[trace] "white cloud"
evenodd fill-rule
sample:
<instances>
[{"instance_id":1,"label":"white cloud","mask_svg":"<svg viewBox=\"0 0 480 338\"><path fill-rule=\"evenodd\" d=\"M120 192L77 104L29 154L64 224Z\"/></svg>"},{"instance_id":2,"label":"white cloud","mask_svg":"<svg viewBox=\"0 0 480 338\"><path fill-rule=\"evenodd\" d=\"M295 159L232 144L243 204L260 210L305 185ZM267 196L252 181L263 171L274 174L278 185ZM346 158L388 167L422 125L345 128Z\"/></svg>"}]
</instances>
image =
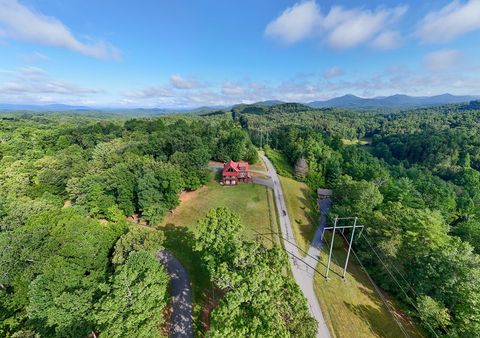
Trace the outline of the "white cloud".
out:
<instances>
[{"instance_id":1,"label":"white cloud","mask_svg":"<svg viewBox=\"0 0 480 338\"><path fill-rule=\"evenodd\" d=\"M440 71L414 71L405 66L398 65L367 76L336 77L321 79L293 79L274 84L266 82L258 82L246 80L240 81L228 81L199 89L186 90L177 89L168 84L157 87L150 87L129 93L134 95L126 96L121 102L129 106L161 107L170 108L190 108L202 106L226 106L241 103L250 103L273 99L288 102L308 102L325 99L350 93L361 96L380 96L398 94L406 94L415 96L440 94L449 92L453 94L462 95L474 94L480 92L480 78L468 69L463 69L457 72L450 72L437 68ZM338 73L338 70L333 71L334 67L324 73ZM443 67L439 60L435 67ZM447 51L444 55L456 55Z\"/></svg>"},{"instance_id":2,"label":"white cloud","mask_svg":"<svg viewBox=\"0 0 480 338\"><path fill-rule=\"evenodd\" d=\"M451 49L447 50L442 50L430 53L424 56L424 64L426 68L432 71L446 70L458 65L460 57L460 53L456 50Z\"/></svg>"},{"instance_id":3,"label":"white cloud","mask_svg":"<svg viewBox=\"0 0 480 338\"><path fill-rule=\"evenodd\" d=\"M170 77L170 84L174 87L178 89L191 89L198 88L202 86L199 82L196 81L191 79L187 79L178 74L175 74Z\"/></svg>"},{"instance_id":4,"label":"white cloud","mask_svg":"<svg viewBox=\"0 0 480 338\"><path fill-rule=\"evenodd\" d=\"M322 14L315 0L295 4L293 7L288 8L277 18L266 26L265 35L272 37L276 37L287 43L294 43L316 34L323 37L332 48L351 48L370 41L376 48L393 48L399 43L400 33L390 30L406 12L408 8L404 5L392 8L379 8L375 10L371 10L360 8L348 9L338 6L332 7L326 16Z\"/></svg>"},{"instance_id":5,"label":"white cloud","mask_svg":"<svg viewBox=\"0 0 480 338\"><path fill-rule=\"evenodd\" d=\"M424 42L432 43L437 42L448 42L461 35L470 32L480 29L480 0L470 0L465 3L455 0L441 9L440 10L431 12L426 15L421 22L415 34Z\"/></svg>"},{"instance_id":6,"label":"white cloud","mask_svg":"<svg viewBox=\"0 0 480 338\"><path fill-rule=\"evenodd\" d=\"M400 45L401 37L399 32L397 31L386 31L381 33L372 41L372 45L374 48L381 49L392 49L397 47Z\"/></svg>"},{"instance_id":7,"label":"white cloud","mask_svg":"<svg viewBox=\"0 0 480 338\"><path fill-rule=\"evenodd\" d=\"M321 17L319 8L314 0L310 0L295 4L294 6L288 8L278 17L273 21L268 24L265 30L265 35L271 37L277 38L289 44L294 43L310 36L314 31Z\"/></svg>"},{"instance_id":8,"label":"white cloud","mask_svg":"<svg viewBox=\"0 0 480 338\"><path fill-rule=\"evenodd\" d=\"M239 84L238 84L231 82L225 82L222 86L222 93L223 95L232 96L237 96L244 95L245 93L245 89Z\"/></svg>"},{"instance_id":9,"label":"white cloud","mask_svg":"<svg viewBox=\"0 0 480 338\"><path fill-rule=\"evenodd\" d=\"M23 75L24 75L28 77L33 77L37 78L41 76L42 77L46 75L48 73L43 69L38 67L30 66L20 67L19 72Z\"/></svg>"},{"instance_id":10,"label":"white cloud","mask_svg":"<svg viewBox=\"0 0 480 338\"><path fill-rule=\"evenodd\" d=\"M350 48L371 40L377 38L381 39L385 29L398 21L407 11L407 7L402 6L390 9L380 9L373 11L362 9L357 9L347 10L340 7L333 7L323 21L323 25L327 31L327 41L332 47L339 48Z\"/></svg>"},{"instance_id":11,"label":"white cloud","mask_svg":"<svg viewBox=\"0 0 480 338\"><path fill-rule=\"evenodd\" d=\"M82 54L100 59L120 59L120 53L118 49L106 42L86 43L79 41L63 23L56 18L47 16L21 4L16 0L0 0L0 29L5 37L27 41L44 45L60 47L68 49Z\"/></svg>"},{"instance_id":12,"label":"white cloud","mask_svg":"<svg viewBox=\"0 0 480 338\"><path fill-rule=\"evenodd\" d=\"M62 100L71 98L78 99L81 97L101 93L101 90L79 86L62 80L51 78L45 70L37 67L28 66L9 73L14 75L6 81L0 84L0 100L9 101L21 102L22 98L28 99L29 101L40 102L45 98L52 98L51 102L55 98Z\"/></svg>"},{"instance_id":13,"label":"white cloud","mask_svg":"<svg viewBox=\"0 0 480 338\"><path fill-rule=\"evenodd\" d=\"M129 91L125 93L125 97L126 96L130 98L138 98L143 99L147 98L170 97L174 97L175 95L174 91L171 89L165 86L151 86L135 91Z\"/></svg>"},{"instance_id":14,"label":"white cloud","mask_svg":"<svg viewBox=\"0 0 480 338\"><path fill-rule=\"evenodd\" d=\"M340 76L344 74L344 70L339 67L335 66L333 67L328 69L324 71L323 76L328 79Z\"/></svg>"},{"instance_id":15,"label":"white cloud","mask_svg":"<svg viewBox=\"0 0 480 338\"><path fill-rule=\"evenodd\" d=\"M37 51L34 51L33 53L20 55L20 59L24 62L29 64L38 62L45 61L49 60L49 57L46 55Z\"/></svg>"}]
</instances>

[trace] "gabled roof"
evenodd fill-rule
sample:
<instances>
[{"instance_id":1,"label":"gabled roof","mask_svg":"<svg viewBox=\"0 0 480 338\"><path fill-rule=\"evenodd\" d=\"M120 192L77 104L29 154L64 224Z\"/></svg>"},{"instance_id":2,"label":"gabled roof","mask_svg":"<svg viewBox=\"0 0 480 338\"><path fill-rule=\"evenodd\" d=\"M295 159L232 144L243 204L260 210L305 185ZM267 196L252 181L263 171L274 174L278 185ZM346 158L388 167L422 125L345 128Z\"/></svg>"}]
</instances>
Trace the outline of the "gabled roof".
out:
<instances>
[{"instance_id":1,"label":"gabled roof","mask_svg":"<svg viewBox=\"0 0 480 338\"><path fill-rule=\"evenodd\" d=\"M225 175L236 176L239 171L240 171L240 167L244 167L246 168L242 171L248 171L249 165L249 164L250 163L241 161L239 162L235 162L231 160L231 161L228 162L224 164L224 169L223 167L222 174ZM227 172L228 168L229 170L231 168L235 171L233 172Z\"/></svg>"},{"instance_id":2,"label":"gabled roof","mask_svg":"<svg viewBox=\"0 0 480 338\"><path fill-rule=\"evenodd\" d=\"M235 170L236 171L240 170L238 168L238 163L231 160L231 161L228 162L224 164L224 166L223 170L225 171L227 169L231 168Z\"/></svg>"}]
</instances>

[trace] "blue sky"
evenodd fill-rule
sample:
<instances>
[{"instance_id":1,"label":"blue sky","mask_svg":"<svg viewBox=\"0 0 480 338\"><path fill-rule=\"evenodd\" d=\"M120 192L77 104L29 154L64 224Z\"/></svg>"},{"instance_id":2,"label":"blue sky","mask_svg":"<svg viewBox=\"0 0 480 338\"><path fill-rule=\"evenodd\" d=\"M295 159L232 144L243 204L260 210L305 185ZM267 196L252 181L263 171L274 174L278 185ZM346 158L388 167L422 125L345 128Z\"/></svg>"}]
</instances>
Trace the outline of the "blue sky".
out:
<instances>
[{"instance_id":1,"label":"blue sky","mask_svg":"<svg viewBox=\"0 0 480 338\"><path fill-rule=\"evenodd\" d=\"M0 103L61 103L97 106L132 107L173 107L178 108L260 101L270 99L305 102L325 99L349 93L369 97L402 93L412 95L431 95L446 93L480 95L480 0L434 1L328 1L244 0L240 1L204 0L147 1L105 0L0 0Z\"/></svg>"}]
</instances>

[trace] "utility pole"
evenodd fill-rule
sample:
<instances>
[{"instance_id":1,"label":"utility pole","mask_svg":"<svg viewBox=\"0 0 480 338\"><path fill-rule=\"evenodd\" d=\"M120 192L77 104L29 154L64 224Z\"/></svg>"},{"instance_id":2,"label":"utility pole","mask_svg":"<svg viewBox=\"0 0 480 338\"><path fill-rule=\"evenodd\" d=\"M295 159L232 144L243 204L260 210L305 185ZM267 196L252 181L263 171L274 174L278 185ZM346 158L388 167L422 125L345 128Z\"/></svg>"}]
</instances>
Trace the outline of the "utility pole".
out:
<instances>
[{"instance_id":1,"label":"utility pole","mask_svg":"<svg viewBox=\"0 0 480 338\"><path fill-rule=\"evenodd\" d=\"M333 249L334 239L336 230L342 229L342 235L345 229L352 229L352 232L349 244L349 246L345 263L342 275L342 277L345 281L346 272L352 247L355 231L356 228L361 228L363 232L364 225L357 225L358 217L342 217L344 218L335 217L333 227L324 227L322 235L322 241L326 230L332 230L332 236L329 253L326 270L325 278L328 280L328 276L330 268ZM353 225L338 226L338 220L353 220Z\"/></svg>"},{"instance_id":2,"label":"utility pole","mask_svg":"<svg viewBox=\"0 0 480 338\"><path fill-rule=\"evenodd\" d=\"M338 217L335 217L333 229L332 235L330 248L328 260L326 270L325 278L328 280L328 275L330 267L332 254L334 239L336 227L338 219ZM322 237L323 239L323 235L322 233Z\"/></svg>"},{"instance_id":3,"label":"utility pole","mask_svg":"<svg viewBox=\"0 0 480 338\"><path fill-rule=\"evenodd\" d=\"M345 279L346 271L349 260L349 258L351 250L354 237L356 225L357 223L358 217L355 217L353 227L348 250L345 264L343 272L342 278Z\"/></svg>"}]
</instances>

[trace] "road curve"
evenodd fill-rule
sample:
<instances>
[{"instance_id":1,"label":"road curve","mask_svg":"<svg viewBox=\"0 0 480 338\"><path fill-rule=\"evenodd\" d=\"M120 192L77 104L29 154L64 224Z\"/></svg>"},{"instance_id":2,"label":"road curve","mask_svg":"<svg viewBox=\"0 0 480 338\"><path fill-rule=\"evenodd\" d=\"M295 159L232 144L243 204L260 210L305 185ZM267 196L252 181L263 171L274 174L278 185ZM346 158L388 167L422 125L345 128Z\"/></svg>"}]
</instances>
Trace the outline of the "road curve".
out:
<instances>
[{"instance_id":1,"label":"road curve","mask_svg":"<svg viewBox=\"0 0 480 338\"><path fill-rule=\"evenodd\" d=\"M268 158L262 154L260 154L261 159L263 160L267 167L273 182L273 186L279 218L281 231L284 242L284 247L288 254L292 272L295 280L304 294L308 302L310 311L313 317L317 320L318 324L317 337L322 338L330 338L330 333L324 318L316 295L314 291L313 280L314 271L296 257L303 257L299 252L293 232L284 197L279 178L272 164ZM316 261L315 263L310 266L316 266ZM317 247L319 243L314 243Z\"/></svg>"},{"instance_id":2,"label":"road curve","mask_svg":"<svg viewBox=\"0 0 480 338\"><path fill-rule=\"evenodd\" d=\"M190 283L187 271L173 254L166 250L160 250L156 256L157 260L165 267L170 277L170 287L172 311L170 321L171 323L169 337L174 338L193 338L192 315L192 295Z\"/></svg>"}]
</instances>

